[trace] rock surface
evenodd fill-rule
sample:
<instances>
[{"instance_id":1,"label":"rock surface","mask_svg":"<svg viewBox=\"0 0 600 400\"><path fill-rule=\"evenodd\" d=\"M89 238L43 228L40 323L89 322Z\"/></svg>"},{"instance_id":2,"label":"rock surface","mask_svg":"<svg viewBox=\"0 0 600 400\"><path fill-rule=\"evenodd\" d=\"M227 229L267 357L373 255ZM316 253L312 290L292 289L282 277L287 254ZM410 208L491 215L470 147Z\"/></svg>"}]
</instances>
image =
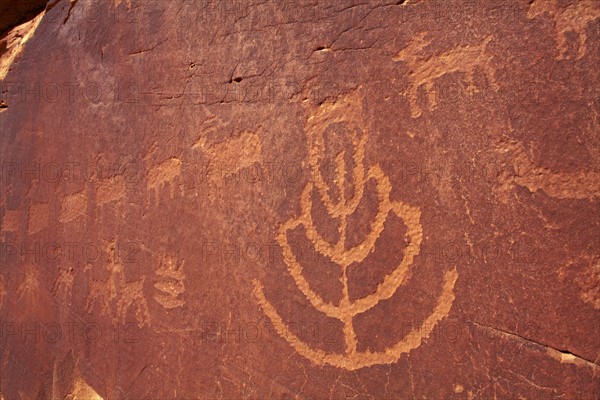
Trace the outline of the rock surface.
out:
<instances>
[{"instance_id":1,"label":"rock surface","mask_svg":"<svg viewBox=\"0 0 600 400\"><path fill-rule=\"evenodd\" d=\"M600 151L599 126L600 4L596 1L368 1L264 1L60 0L49 3L25 44L13 29L12 43L24 44L18 53L2 52L7 74L1 82L0 134L1 141L0 398L207 399L320 399L446 399L535 398L597 399L600 395ZM16 27L25 21L7 16L0 29Z\"/></svg>"}]
</instances>

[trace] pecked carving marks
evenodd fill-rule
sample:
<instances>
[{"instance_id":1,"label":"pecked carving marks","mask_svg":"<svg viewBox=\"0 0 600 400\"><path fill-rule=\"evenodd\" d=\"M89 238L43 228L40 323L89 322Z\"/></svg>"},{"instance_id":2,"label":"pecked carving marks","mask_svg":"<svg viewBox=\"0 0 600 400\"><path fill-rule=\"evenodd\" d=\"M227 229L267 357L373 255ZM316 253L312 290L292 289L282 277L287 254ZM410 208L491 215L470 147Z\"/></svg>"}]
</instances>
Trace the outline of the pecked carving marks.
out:
<instances>
[{"instance_id":1,"label":"pecked carving marks","mask_svg":"<svg viewBox=\"0 0 600 400\"><path fill-rule=\"evenodd\" d=\"M67 304L71 302L73 285L76 272L73 267L64 268L66 267L62 267L59 269L59 273L54 285L53 292L59 302L63 304Z\"/></svg>"},{"instance_id":2,"label":"pecked carving marks","mask_svg":"<svg viewBox=\"0 0 600 400\"><path fill-rule=\"evenodd\" d=\"M436 307L420 328L414 329L400 341L383 352L353 352L346 354L327 353L323 350L313 349L291 332L277 312L264 295L262 286L259 281L254 280L254 293L263 311L269 318L278 334L286 339L299 354L319 365L331 364L349 370L354 370L379 364L389 364L397 361L400 354L409 352L421 345L423 341L428 339L437 323L447 316L455 299L454 288L458 275L456 269L445 272L442 291L436 303Z\"/></svg>"},{"instance_id":3,"label":"pecked carving marks","mask_svg":"<svg viewBox=\"0 0 600 400\"><path fill-rule=\"evenodd\" d=\"M552 19L556 33L558 53L555 57L556 60L567 59L568 44L567 33L573 32L577 35L578 45L577 53L575 59L581 59L586 53L586 47L587 39L586 28L589 23L600 17L600 8L597 1L593 0L579 0L564 8L560 7L557 0L536 0L530 7L527 13L527 18L532 19L539 16L547 15Z\"/></svg>"},{"instance_id":4,"label":"pecked carving marks","mask_svg":"<svg viewBox=\"0 0 600 400\"><path fill-rule=\"evenodd\" d=\"M154 287L160 292L154 295L154 299L164 308L169 309L185 306L185 301L178 297L185 292L185 287L184 282L185 278L183 261L179 262L171 257L163 257L160 262L159 268L155 272L157 279Z\"/></svg>"},{"instance_id":5,"label":"pecked carving marks","mask_svg":"<svg viewBox=\"0 0 600 400\"><path fill-rule=\"evenodd\" d=\"M19 210L6 210L2 220L2 232L11 232L18 231L19 221Z\"/></svg>"},{"instance_id":6,"label":"pecked carving marks","mask_svg":"<svg viewBox=\"0 0 600 400\"><path fill-rule=\"evenodd\" d=\"M125 179L123 175L115 175L115 176L97 181L96 194L96 201L99 206L104 205L113 202L119 201L125 197L126 190Z\"/></svg>"},{"instance_id":7,"label":"pecked carving marks","mask_svg":"<svg viewBox=\"0 0 600 400\"><path fill-rule=\"evenodd\" d=\"M579 297L584 303L588 304L596 310L600 310L600 257L591 255L584 255L572 260L558 270L558 277L561 282L568 280L574 281L579 289Z\"/></svg>"},{"instance_id":8,"label":"pecked carving marks","mask_svg":"<svg viewBox=\"0 0 600 400\"><path fill-rule=\"evenodd\" d=\"M516 142L511 142L500 149L501 152L512 152L512 162L515 174L506 172L500 177L498 189L499 187L501 197L505 198L507 193L515 185L526 187L529 191L534 192L541 190L550 196L563 199L587 199L591 200L596 197L600 196L600 173L596 172L554 172L549 169L535 165L530 158L521 144Z\"/></svg>"},{"instance_id":9,"label":"pecked carving marks","mask_svg":"<svg viewBox=\"0 0 600 400\"><path fill-rule=\"evenodd\" d=\"M108 263L105 267L108 271L109 276L106 281L90 279L90 291L86 301L86 311L91 312L98 303L101 314L113 316L113 320L118 323L124 323L130 308L134 310L134 314L140 328L146 325L150 325L150 317L145 296L143 292L145 276L135 281L127 282L125 276L125 268L122 262L118 258L115 248L116 241L112 240L109 244L106 251L110 254Z\"/></svg>"},{"instance_id":10,"label":"pecked carving marks","mask_svg":"<svg viewBox=\"0 0 600 400\"><path fill-rule=\"evenodd\" d=\"M263 164L262 147L260 137L256 132L244 131L238 137L226 140L220 143L210 144L207 141L205 132L191 148L201 150L208 159L209 164L216 167L220 173L211 173L209 177L210 181L211 189L209 197L212 203L216 199L213 190L221 191L223 184L223 179L236 173L241 170L252 166L256 163Z\"/></svg>"},{"instance_id":11,"label":"pecked carving marks","mask_svg":"<svg viewBox=\"0 0 600 400\"><path fill-rule=\"evenodd\" d=\"M1 310L4 303L4 301L6 294L6 288L4 276L1 273L0 276L0 310Z\"/></svg>"},{"instance_id":12,"label":"pecked carving marks","mask_svg":"<svg viewBox=\"0 0 600 400\"><path fill-rule=\"evenodd\" d=\"M50 211L49 205L45 203L36 203L29 206L28 219L28 233L31 234L37 233L47 227Z\"/></svg>"},{"instance_id":13,"label":"pecked carving marks","mask_svg":"<svg viewBox=\"0 0 600 400\"><path fill-rule=\"evenodd\" d=\"M223 142L210 145L208 144L205 136L200 137L191 149L200 149L209 157L210 161L219 164L221 168L229 174L233 174L243 168L249 167L256 162L262 163L262 151L260 137L255 133L244 130L239 137L227 140Z\"/></svg>"},{"instance_id":14,"label":"pecked carving marks","mask_svg":"<svg viewBox=\"0 0 600 400\"><path fill-rule=\"evenodd\" d=\"M95 197L97 206L103 206L115 202L120 202L126 195L126 183L124 175L116 175L103 179L95 180ZM89 198L85 190L86 189L64 196L61 202L61 207L59 215L59 221L64 224L84 216L89 202Z\"/></svg>"},{"instance_id":15,"label":"pecked carving marks","mask_svg":"<svg viewBox=\"0 0 600 400\"><path fill-rule=\"evenodd\" d=\"M130 9L132 5L132 0L113 0L113 4L115 8L117 8L119 7L121 3L125 3L127 7L127 9Z\"/></svg>"},{"instance_id":16,"label":"pecked carving marks","mask_svg":"<svg viewBox=\"0 0 600 400\"><path fill-rule=\"evenodd\" d=\"M181 169L182 163L180 159L175 157L172 157L150 168L147 175L148 179L148 192L151 197L152 193L158 198L161 189L168 185L170 193L170 197L174 198L177 183L176 181L181 174Z\"/></svg>"},{"instance_id":17,"label":"pecked carving marks","mask_svg":"<svg viewBox=\"0 0 600 400\"><path fill-rule=\"evenodd\" d=\"M300 197L300 215L289 219L280 226L276 240L282 250L283 260L297 287L315 309L329 317L342 322L345 345L345 353L327 353L322 350L313 348L295 336L265 296L261 282L254 280L254 294L262 310L272 322L277 332L301 355L318 365L329 364L343 369L353 370L377 364L386 364L396 362L402 354L420 346L434 328L436 324L448 314L454 300L453 290L458 274L455 268L445 273L442 292L432 313L424 320L423 325L381 352L359 351L357 338L354 327L354 318L394 295L400 286L407 284L409 271L415 256L419 254L423 235L420 208L390 198L392 187L389 179L379 165L365 166L364 159L367 130L362 115L362 100L357 92L340 97L332 102L326 102L310 114L305 129L308 141L308 163L311 169L311 179L306 185ZM385 221L392 212L407 226L406 239L409 243L398 266L382 279L373 293L354 300L350 300L347 269L351 264L362 262L375 248L377 239L383 230ZM338 305L324 301L322 296L315 292L303 274L303 267L296 257L288 239L288 233L299 226L303 227L307 237L316 251L336 264L341 270L342 295ZM337 200L330 197L328 184L321 174L321 165L325 155L325 135L331 124L344 123L351 132L353 168L347 173L344 149L335 158L335 176L332 183L338 187ZM348 219L356 210L364 194L365 183L375 181L378 203L377 212L370 224L370 229L363 242L347 249ZM313 193L318 194L330 217L338 221L339 240L331 244L317 232L311 211ZM352 197L347 198L345 187L350 175L354 189Z\"/></svg>"},{"instance_id":18,"label":"pecked carving marks","mask_svg":"<svg viewBox=\"0 0 600 400\"><path fill-rule=\"evenodd\" d=\"M61 209L59 217L59 221L62 223L68 222L85 215L87 204L87 197L85 191L81 191L65 196L63 199L61 205Z\"/></svg>"},{"instance_id":19,"label":"pecked carving marks","mask_svg":"<svg viewBox=\"0 0 600 400\"><path fill-rule=\"evenodd\" d=\"M37 297L39 292L39 283L40 285L39 271L34 267L28 264L25 269L23 279L17 288L17 295L19 300L27 300L32 307L36 306Z\"/></svg>"},{"instance_id":20,"label":"pecked carving marks","mask_svg":"<svg viewBox=\"0 0 600 400\"><path fill-rule=\"evenodd\" d=\"M408 99L412 118L421 116L422 110L418 103L418 89L424 85L427 103L431 110L435 109L437 105L437 97L434 86L435 80L448 73L461 72L465 74L466 81L470 89L474 89L474 74L477 67L485 73L489 85L495 90L499 89L495 76L495 70L492 64L493 56L488 53L487 47L491 40L491 36L486 37L478 44L463 46L459 46L444 53L428 56L423 51L432 41L425 39L427 32L422 32L411 41L408 46L394 56L393 61L403 61L408 64L410 84L408 91Z\"/></svg>"}]
</instances>

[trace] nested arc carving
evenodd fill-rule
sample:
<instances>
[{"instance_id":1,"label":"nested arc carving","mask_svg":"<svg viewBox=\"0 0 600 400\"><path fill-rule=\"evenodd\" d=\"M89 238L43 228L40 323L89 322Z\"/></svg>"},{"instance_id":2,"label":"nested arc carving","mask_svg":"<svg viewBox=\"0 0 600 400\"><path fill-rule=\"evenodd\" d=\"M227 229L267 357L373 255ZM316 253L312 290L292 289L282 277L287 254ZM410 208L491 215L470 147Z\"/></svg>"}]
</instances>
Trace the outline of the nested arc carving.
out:
<instances>
[{"instance_id":1,"label":"nested arc carving","mask_svg":"<svg viewBox=\"0 0 600 400\"><path fill-rule=\"evenodd\" d=\"M317 112L309 118L306 128L309 150L308 159L311 171L311 181L305 186L300 199L301 214L281 224L276 240L282 250L284 261L299 290L305 295L313 307L331 318L340 320L343 324L343 333L345 340L345 354L327 352L312 348L291 332L277 311L264 295L262 284L254 280L254 292L263 311L270 319L278 333L300 354L318 365L328 364L351 370L378 364L387 364L397 361L401 354L420 346L422 340L428 336L439 321L448 314L454 299L453 289L457 276L456 269L445 274L441 296L432 314L424 321L423 325L383 352L359 351L353 323L354 317L372 308L381 301L392 297L399 287L406 283L408 273L415 256L419 254L422 237L421 213L418 207L390 199L391 185L389 179L377 164L367 169L364 164L365 146L367 137L361 128L365 126L362 118L360 97L355 93L332 103L324 103ZM375 248L375 244L384 228L384 224L390 212L402 219L407 228L407 236L410 242L399 265L379 283L375 292L351 302L349 295L347 269L351 264L362 262ZM303 270L288 241L287 233L300 225L304 227L307 237L319 253L333 261L342 269L342 298L338 305L326 302L310 286L303 274ZM354 150L352 175L354 190L352 198L346 198L344 185L346 173L345 152L340 152L335 159L336 175L335 181L338 187L339 198L335 202L329 195L329 187L321 175L320 166L325 154L324 132L331 123L345 122L357 135L352 138ZM347 218L355 212L364 194L365 185L371 180L375 181L378 203L377 213L371 224L369 233L362 243L346 249ZM312 204L311 196L315 189L323 202L329 215L339 221L339 240L335 243L330 243L319 234L311 215Z\"/></svg>"}]
</instances>

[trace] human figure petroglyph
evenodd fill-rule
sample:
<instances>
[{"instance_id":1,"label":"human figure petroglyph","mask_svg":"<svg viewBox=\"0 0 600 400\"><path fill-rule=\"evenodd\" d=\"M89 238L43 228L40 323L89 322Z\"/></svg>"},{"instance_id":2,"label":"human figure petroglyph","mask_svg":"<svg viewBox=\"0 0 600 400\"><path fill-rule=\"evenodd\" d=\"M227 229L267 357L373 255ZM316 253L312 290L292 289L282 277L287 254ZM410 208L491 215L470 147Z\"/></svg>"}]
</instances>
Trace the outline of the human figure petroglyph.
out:
<instances>
[{"instance_id":1,"label":"human figure petroglyph","mask_svg":"<svg viewBox=\"0 0 600 400\"><path fill-rule=\"evenodd\" d=\"M59 267L59 273L54 285L53 292L59 302L63 304L68 304L71 300L72 291L76 272L72 265L67 267Z\"/></svg>"},{"instance_id":2,"label":"human figure petroglyph","mask_svg":"<svg viewBox=\"0 0 600 400\"><path fill-rule=\"evenodd\" d=\"M39 271L34 266L27 264L25 267L23 278L17 288L17 295L19 300L23 300L25 298L32 300L37 296L39 288Z\"/></svg>"},{"instance_id":3,"label":"human figure petroglyph","mask_svg":"<svg viewBox=\"0 0 600 400\"><path fill-rule=\"evenodd\" d=\"M139 327L146 325L150 325L150 318L146 298L143 291L145 280L145 275L136 281L126 282L124 265L118 258L116 251L116 240L112 240L109 244L107 250L109 254L109 259L106 268L109 274L107 281L97 280L91 278L89 284L90 289L88 297L86 301L86 311L91 312L95 307L97 303L100 308L100 312L104 315L112 316L115 323L124 323L129 309L132 308Z\"/></svg>"}]
</instances>

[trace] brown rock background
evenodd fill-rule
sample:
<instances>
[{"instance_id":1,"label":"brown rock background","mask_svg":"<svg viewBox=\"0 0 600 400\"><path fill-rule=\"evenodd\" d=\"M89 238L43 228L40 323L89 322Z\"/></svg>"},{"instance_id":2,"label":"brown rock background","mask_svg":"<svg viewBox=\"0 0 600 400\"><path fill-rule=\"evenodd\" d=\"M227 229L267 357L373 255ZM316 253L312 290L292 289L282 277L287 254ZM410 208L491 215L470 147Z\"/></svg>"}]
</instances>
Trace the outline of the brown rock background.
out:
<instances>
[{"instance_id":1,"label":"brown rock background","mask_svg":"<svg viewBox=\"0 0 600 400\"><path fill-rule=\"evenodd\" d=\"M598 50L600 7L596 1L473 2L469 1L298 1L290 2L117 0L113 1L59 0L48 5L35 31L14 59L2 82L0 117L1 152L0 391L2 398L87 398L122 399L229 398L437 399L540 398L596 399L600 394L600 255L599 196L600 192ZM319 311L295 281L284 253L282 226L302 217L304 222L284 235L311 289L326 302L343 309L345 279L339 266L352 255L348 249L376 237L375 244L356 250L361 259L346 269L349 302L377 292L380 283L408 258L407 273L400 287L352 320L357 347L351 351L343 321ZM364 182L364 194L344 229L333 204L356 197L361 185L355 170L386 177ZM343 239L337 263L322 255L306 224L308 214L327 244ZM361 367L365 352L384 352L408 336L416 344L389 360L375 357L373 365ZM387 189L391 204L409 206L401 216L390 214L376 236L373 225ZM306 357L280 326L316 352ZM2 6L2 22L12 28L22 23ZM316 188L318 170L330 202ZM274 322L265 301L279 314L282 323ZM448 304L447 312L434 313L438 304ZM305 189L315 184L304 203Z\"/></svg>"}]
</instances>

